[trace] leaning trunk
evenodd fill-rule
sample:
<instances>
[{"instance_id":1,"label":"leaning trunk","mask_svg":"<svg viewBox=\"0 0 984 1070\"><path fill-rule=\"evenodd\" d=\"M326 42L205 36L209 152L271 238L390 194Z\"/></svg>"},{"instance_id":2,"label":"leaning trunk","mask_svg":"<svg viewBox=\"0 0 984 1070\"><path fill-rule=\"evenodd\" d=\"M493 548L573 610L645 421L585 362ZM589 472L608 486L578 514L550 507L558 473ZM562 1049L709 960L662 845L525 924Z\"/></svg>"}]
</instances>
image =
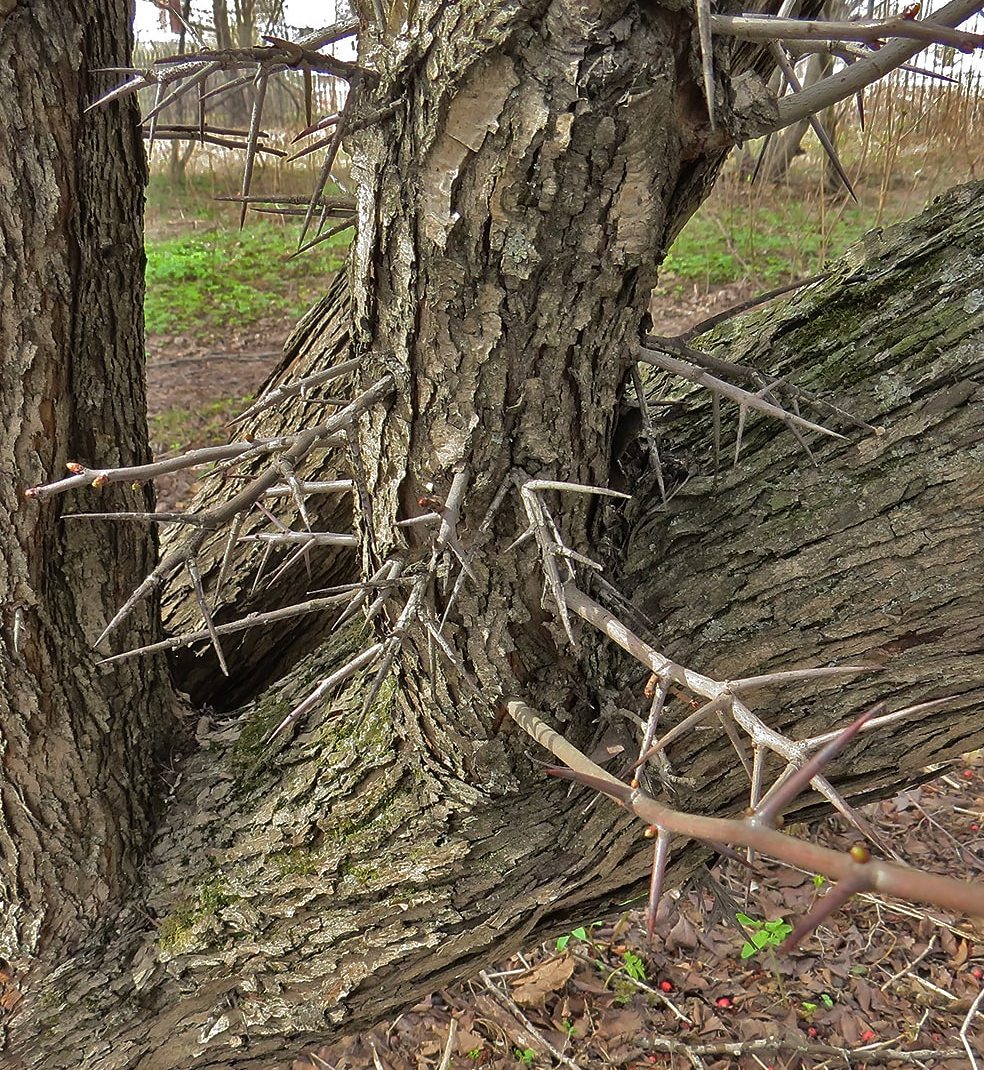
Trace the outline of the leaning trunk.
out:
<instances>
[{"instance_id":1,"label":"leaning trunk","mask_svg":"<svg viewBox=\"0 0 984 1070\"><path fill-rule=\"evenodd\" d=\"M366 673L272 744L266 740L288 709L371 638L355 625L328 639L244 709L199 720L196 752L185 763L147 875L149 928L120 940L128 969L110 972L97 948L59 977L52 1037L92 1036L97 1024L80 993L99 977L101 1046L90 1047L103 1067L268 1067L302 1044L363 1027L532 939L568 928L640 892L650 851L639 830L607 802L585 811L585 798L543 778L536 749L507 723L460 743L470 768L434 743L455 729L442 695L422 694L412 659L365 712ZM723 345L770 374L783 374L850 408L882 433L845 430L847 441L813 445L815 466L772 423L752 418L738 465L713 476L709 403L694 392L678 391L660 440L672 501L663 508L639 443L619 449L619 477L636 483L634 501L603 518L616 584L633 597L625 618L682 661L723 676L858 659L881 669L853 685L789 691L758 706L769 722L800 736L822 731L876 697L900 704L951 692L959 696L950 708L882 738L868 737L832 775L850 791L889 783L982 741L970 661L984 634L974 569L981 547L972 509L984 490L970 444L981 436L982 315L976 303L984 243L981 188L959 191L924 218L867 241L839 265L832 280L727 332ZM594 683L606 721L550 704L545 713L574 738L607 737L643 706L644 670L597 647L581 632L581 669ZM670 751L674 768L695 783L677 786L676 805L714 812L736 812L748 791L724 740L699 736ZM680 842L674 849L674 880L698 864L702 853ZM233 672L248 676L261 645L227 652ZM47 1066L71 1066L47 1049ZM274 649L285 637L274 633L262 641Z\"/></svg>"}]
</instances>

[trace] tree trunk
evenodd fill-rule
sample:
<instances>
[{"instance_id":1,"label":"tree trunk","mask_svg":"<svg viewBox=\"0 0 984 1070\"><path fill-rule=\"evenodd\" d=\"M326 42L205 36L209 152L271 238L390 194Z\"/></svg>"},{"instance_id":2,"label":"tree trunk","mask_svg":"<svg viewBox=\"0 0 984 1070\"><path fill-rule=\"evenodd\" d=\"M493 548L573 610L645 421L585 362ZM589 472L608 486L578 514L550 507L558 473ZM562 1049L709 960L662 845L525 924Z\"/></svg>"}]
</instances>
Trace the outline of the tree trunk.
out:
<instances>
[{"instance_id":1,"label":"tree trunk","mask_svg":"<svg viewBox=\"0 0 984 1070\"><path fill-rule=\"evenodd\" d=\"M92 643L153 562L156 545L143 529L127 524L87 524L64 516L88 507L88 495L74 495L41 505L23 499L24 488L64 473L66 463L81 457L103 465L135 464L148 460L143 363L142 145L134 107L117 105L83 117L84 104L96 94L91 70L128 63L129 5L63 2L20 5L0 19L0 289L0 351L2 355L0 446L7 478L0 482L0 626L4 635L0 659L0 876L3 1009L9 1010L83 946L102 943L133 895L160 806L158 772L173 726L173 697L164 661L156 657L116 674L98 665ZM152 501L149 489L118 487L104 491L106 509L147 509ZM155 606L138 611L128 627L127 642L148 642L160 633Z\"/></svg>"},{"instance_id":2,"label":"tree trunk","mask_svg":"<svg viewBox=\"0 0 984 1070\"><path fill-rule=\"evenodd\" d=\"M364 1026L532 939L561 931L639 893L649 855L648 841L607 802L584 814L585 796L551 783L529 762L536 750L507 726L488 738L484 778L437 754L429 733L442 705L413 691L413 666L363 715L363 677L272 748L262 742L287 709L368 640L353 626L311 653L262 697L230 716L199 721L198 750L183 765L148 875L147 909L156 925L125 950L136 964L117 976L94 958L81 965L86 986L97 975L113 1007L99 1017L106 1045L91 1049L105 1067L265 1067L288 1058L295 1046ZM957 191L920 220L869 239L839 265L832 280L723 332L726 351L819 391L885 431L815 448L817 468L799 455L793 438L763 419L748 427L739 469L712 477L707 399L681 391L660 439L668 472L690 477L665 511L629 449L618 462L639 485L629 509L603 519L622 571L616 581L652 619L657 642L686 663L723 675L822 662L869 661L884 670L853 685L784 692L781 707L760 706L771 723L803 735L827 728L875 697L907 703L944 692L960 695L950 710L856 745L833 776L846 789L897 783L924 764L981 744L980 683L973 666L983 636L975 564L981 549L974 511L984 488L972 443L981 439L983 197L980 185ZM699 737L671 752L674 766L697 784L677 791L678 806L735 813L747 788L724 741ZM639 667L596 650L582 668L609 709L642 709ZM87 1037L92 1026L63 974L53 1030ZM556 722L575 738L604 731L553 707ZM503 789L495 759L508 747L519 787ZM677 881L702 857L691 845L673 850Z\"/></svg>"},{"instance_id":3,"label":"tree trunk","mask_svg":"<svg viewBox=\"0 0 984 1070\"><path fill-rule=\"evenodd\" d=\"M411 101L352 147L361 211L349 299L340 283L295 333L293 372L360 354L359 387L389 373L399 393L359 425L359 553L321 551L270 591L249 595L255 544L236 544L228 587L215 591L225 536L208 545L201 565L220 620L373 570L391 553L404 554L410 579L427 567L429 541L397 526L423 496L445 494L456 470L470 477L459 530L476 576L450 614L446 633L457 667L432 659L426 639L411 629L392 676L364 711L370 669L269 744L270 731L317 683L377 637L358 622L326 637L327 620L306 618L227 646L231 680L219 679L209 653L175 660L178 685L206 707L190 744L173 764L141 890L98 941L83 935L58 968L33 972L5 1040L22 1065L109 1070L282 1066L300 1045L364 1026L533 939L584 921L639 891L650 849L626 814L543 777L539 750L501 717L501 701L515 694L542 708L574 742L589 748L622 709L639 710L644 675L586 630L571 649L542 590L541 565L530 543L510 547L526 524L511 490L485 532L480 523L502 482L525 475L598 484L629 478L637 492L628 508L560 496L549 502L568 545L606 560L611 578L652 618L657 642L699 669L743 672L869 655L892 670L835 698L832 688L785 693L775 721L806 731L874 695L969 689L966 659L981 645L981 614L966 583L978 537L966 503L982 489L968 444L982 423L972 376L979 373L984 216L977 186L910 227L870 241L828 282L746 327L731 346L768 348L782 374L851 405L887 431L819 447L814 471L773 424L752 422L738 475L707 476L708 404L682 391L660 442L674 472L692 475L665 511L619 436L629 418L618 407L643 309L665 246L705 191L719 161L699 151L706 118L688 14L668 5L424 4L415 31L365 43L383 74L361 103L370 112L394 98ZM871 737L841 783L870 768L876 780L982 742L979 721L958 709L919 721L907 750ZM711 812L735 811L747 790L722 741L701 736L670 753L677 768L698 780L678 801ZM267 414L256 430L293 429L325 418L319 392ZM312 521L336 531L351 513L349 502L314 499ZM198 626L197 613L180 583L169 594L169 625ZM424 590L424 609L442 614L450 576ZM675 844L675 879L699 862L701 850ZM339 459L318 453L301 469L328 475ZM929 578L894 575L922 553ZM212 500L233 491L215 478L205 489ZM109 741L139 748L129 727Z\"/></svg>"}]
</instances>

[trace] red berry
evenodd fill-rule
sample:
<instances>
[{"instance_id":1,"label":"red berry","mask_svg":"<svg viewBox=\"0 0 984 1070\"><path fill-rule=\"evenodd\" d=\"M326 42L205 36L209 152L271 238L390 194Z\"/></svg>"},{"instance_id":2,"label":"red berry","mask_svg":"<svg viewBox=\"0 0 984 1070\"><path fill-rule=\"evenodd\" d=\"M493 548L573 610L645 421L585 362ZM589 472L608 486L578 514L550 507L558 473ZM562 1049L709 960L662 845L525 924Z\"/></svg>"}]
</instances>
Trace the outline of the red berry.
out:
<instances>
[{"instance_id":1,"label":"red berry","mask_svg":"<svg viewBox=\"0 0 984 1070\"><path fill-rule=\"evenodd\" d=\"M816 1026L809 1026L806 1031L808 1036L811 1038L815 1038L819 1035Z\"/></svg>"},{"instance_id":2,"label":"red berry","mask_svg":"<svg viewBox=\"0 0 984 1070\"><path fill-rule=\"evenodd\" d=\"M718 997L715 1002L716 1006L720 1008L731 1008L733 1005L731 998L726 996Z\"/></svg>"},{"instance_id":3,"label":"red berry","mask_svg":"<svg viewBox=\"0 0 984 1070\"><path fill-rule=\"evenodd\" d=\"M984 970L980 967L974 966L970 971L971 975L977 980L984 979Z\"/></svg>"},{"instance_id":4,"label":"red berry","mask_svg":"<svg viewBox=\"0 0 984 1070\"><path fill-rule=\"evenodd\" d=\"M867 1029L861 1035L859 1040L863 1043L869 1043L875 1039L876 1035L874 1031Z\"/></svg>"},{"instance_id":5,"label":"red berry","mask_svg":"<svg viewBox=\"0 0 984 1070\"><path fill-rule=\"evenodd\" d=\"M973 823L969 825L971 831L979 831L980 827L977 823Z\"/></svg>"},{"instance_id":6,"label":"red berry","mask_svg":"<svg viewBox=\"0 0 984 1070\"><path fill-rule=\"evenodd\" d=\"M968 768L963 770L963 774L962 774L965 779L969 779L973 778L974 774L973 770Z\"/></svg>"},{"instance_id":7,"label":"red berry","mask_svg":"<svg viewBox=\"0 0 984 1070\"><path fill-rule=\"evenodd\" d=\"M658 986L660 990L666 993L673 991L673 987L672 983L668 980L661 980Z\"/></svg>"}]
</instances>

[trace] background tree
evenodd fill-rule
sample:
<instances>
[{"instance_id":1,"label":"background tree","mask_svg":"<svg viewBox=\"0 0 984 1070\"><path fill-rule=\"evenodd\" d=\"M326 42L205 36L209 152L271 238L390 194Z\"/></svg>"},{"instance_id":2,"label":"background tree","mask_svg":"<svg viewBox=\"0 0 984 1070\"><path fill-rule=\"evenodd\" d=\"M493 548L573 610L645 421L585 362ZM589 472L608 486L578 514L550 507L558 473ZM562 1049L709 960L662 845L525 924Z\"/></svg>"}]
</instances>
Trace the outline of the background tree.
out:
<instances>
[{"instance_id":1,"label":"background tree","mask_svg":"<svg viewBox=\"0 0 984 1070\"><path fill-rule=\"evenodd\" d=\"M60 490L138 481L168 465L124 471L144 447L126 430L135 413L110 371L94 376L116 336L87 349L59 330L48 367L73 370L70 393L27 368L10 411L44 414L52 396L73 411L103 397L110 410L85 416L86 442L50 420L39 461L16 444L31 483L72 464L68 479L33 491L11 531L9 576L44 576L59 563L65 579L31 582L29 608L7 621L12 652L46 649L29 689L11 673L4 793L6 923L7 1053L24 1065L130 1067L267 1065L298 1043L365 1023L530 938L593 912L643 880L649 853L630 818L545 782L530 740L505 718L519 699L547 713L573 742L586 747L617 709L639 704L652 668L655 694L722 686L682 666L690 663L724 681L820 661L893 658L891 679L866 680L844 695L842 681L782 681L781 704L756 707L770 724L801 737L833 726L807 707L852 711L877 696L899 705L958 691L911 726L905 749L872 741L841 778L867 790L980 739L964 660L981 635L968 578L976 535L962 508L976 476L960 446L980 418L971 405L979 323L962 311L979 281L980 195L964 192L941 213L872 247L788 311L729 344L731 380L750 375L739 348L769 344L773 367L813 392L852 400L853 418L823 409L850 437L820 446L814 477L769 424L749 428L741 477L694 472L668 514L658 490L674 491L691 433L714 437L685 396L683 428L669 425L658 443L675 466L632 468L633 370L640 359L709 381L683 340L639 339L640 316L669 242L709 187L732 138L793 119L802 99L777 115L748 69L757 51L716 45L713 130L702 95L707 84L690 12L655 5L473 4L363 10L358 67L314 57L317 41L195 61L259 65L248 141L255 152L265 81L277 63L321 64L353 82L346 110L359 222L350 273L298 327L275 391L250 419L248 436L207 456L238 465L215 476L146 581L142 528L113 521L93 551L109 579L94 598L75 573L91 550L74 551ZM79 113L92 94L76 83L59 143L49 109L19 103L53 94L42 49L80 57L82 71L115 64L124 24L42 5L15 9L1 26L13 93L39 143L87 154L112 130L112 112ZM169 627L212 641L203 658L175 661L176 683L204 713L173 729L174 697L151 653L98 666L82 640L123 653L156 638L146 596L166 582ZM683 736L670 758L697 783L680 795L680 808L730 812L748 788L720 774L729 741ZM52 194L47 226L67 228L105 185L123 187L110 153L97 153L77 192ZM249 630L238 646L219 633L247 612L298 601L301 590L371 581L285 612L286 629ZM659 644L677 659L630 662L578 617L631 648L622 614L643 632L657 615ZM275 588L254 581L266 545L296 542L312 571L282 569ZM636 610L588 597L588 554L606 559L606 583L632 592ZM6 270L22 272L25 301L53 276L30 241ZM637 494L629 507L543 485L544 480L604 488L628 480ZM76 272L100 243L34 233ZM744 410L793 401L777 384L727 388ZM57 189L67 159L53 153L13 189ZM110 322L123 313L112 274L100 266L90 280ZM354 206L318 192L309 215L329 228ZM931 578L916 598L897 561L922 552ZM714 707L750 732L741 686ZM15 342L48 321L26 303L10 328ZM328 631L352 597L375 618ZM248 507L267 497L280 504L282 529ZM671 852L677 876L701 857L682 843ZM883 318L857 318L845 340L845 309L879 307ZM813 577L816 613L803 620L804 574ZM77 794L99 812L69 822ZM921 330L882 341L906 316ZM755 755L784 742L752 732ZM771 537L748 534L750 515ZM872 58L898 62L898 45Z\"/></svg>"}]
</instances>

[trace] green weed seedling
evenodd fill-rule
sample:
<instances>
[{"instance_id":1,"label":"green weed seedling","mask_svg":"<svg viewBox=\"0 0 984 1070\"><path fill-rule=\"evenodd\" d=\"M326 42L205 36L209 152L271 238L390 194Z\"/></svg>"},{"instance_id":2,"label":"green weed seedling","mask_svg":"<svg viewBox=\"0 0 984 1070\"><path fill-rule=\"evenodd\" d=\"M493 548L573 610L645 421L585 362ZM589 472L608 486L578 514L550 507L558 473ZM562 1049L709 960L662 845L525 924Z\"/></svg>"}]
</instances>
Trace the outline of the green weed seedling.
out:
<instances>
[{"instance_id":1,"label":"green weed seedling","mask_svg":"<svg viewBox=\"0 0 984 1070\"><path fill-rule=\"evenodd\" d=\"M736 918L744 927L750 930L749 940L744 943L740 953L743 960L754 956L764 948L774 948L779 946L792 931L793 927L782 918L771 921L762 921L754 919L742 913L737 913Z\"/></svg>"},{"instance_id":2,"label":"green weed seedling","mask_svg":"<svg viewBox=\"0 0 984 1070\"><path fill-rule=\"evenodd\" d=\"M835 1004L834 1000L828 993L824 992L819 995L820 1004L809 1001L802 1001L801 1006L806 1016L810 1016L817 1010L821 1004L828 1010L833 1008Z\"/></svg>"},{"instance_id":3,"label":"green weed seedling","mask_svg":"<svg viewBox=\"0 0 984 1070\"><path fill-rule=\"evenodd\" d=\"M646 981L646 970L645 965L642 959L631 951L626 950L623 955L623 963L625 971L630 978L642 982Z\"/></svg>"},{"instance_id":4,"label":"green weed seedling","mask_svg":"<svg viewBox=\"0 0 984 1070\"><path fill-rule=\"evenodd\" d=\"M514 1055L517 1061L524 1067L531 1068L535 1065L536 1052L530 1048L514 1048Z\"/></svg>"},{"instance_id":5,"label":"green weed seedling","mask_svg":"<svg viewBox=\"0 0 984 1070\"><path fill-rule=\"evenodd\" d=\"M559 953L564 950L572 939L592 943L590 934L593 929L601 925L601 922L593 922L588 927L580 926L574 929L569 933L557 938L556 943L556 949Z\"/></svg>"}]
</instances>

